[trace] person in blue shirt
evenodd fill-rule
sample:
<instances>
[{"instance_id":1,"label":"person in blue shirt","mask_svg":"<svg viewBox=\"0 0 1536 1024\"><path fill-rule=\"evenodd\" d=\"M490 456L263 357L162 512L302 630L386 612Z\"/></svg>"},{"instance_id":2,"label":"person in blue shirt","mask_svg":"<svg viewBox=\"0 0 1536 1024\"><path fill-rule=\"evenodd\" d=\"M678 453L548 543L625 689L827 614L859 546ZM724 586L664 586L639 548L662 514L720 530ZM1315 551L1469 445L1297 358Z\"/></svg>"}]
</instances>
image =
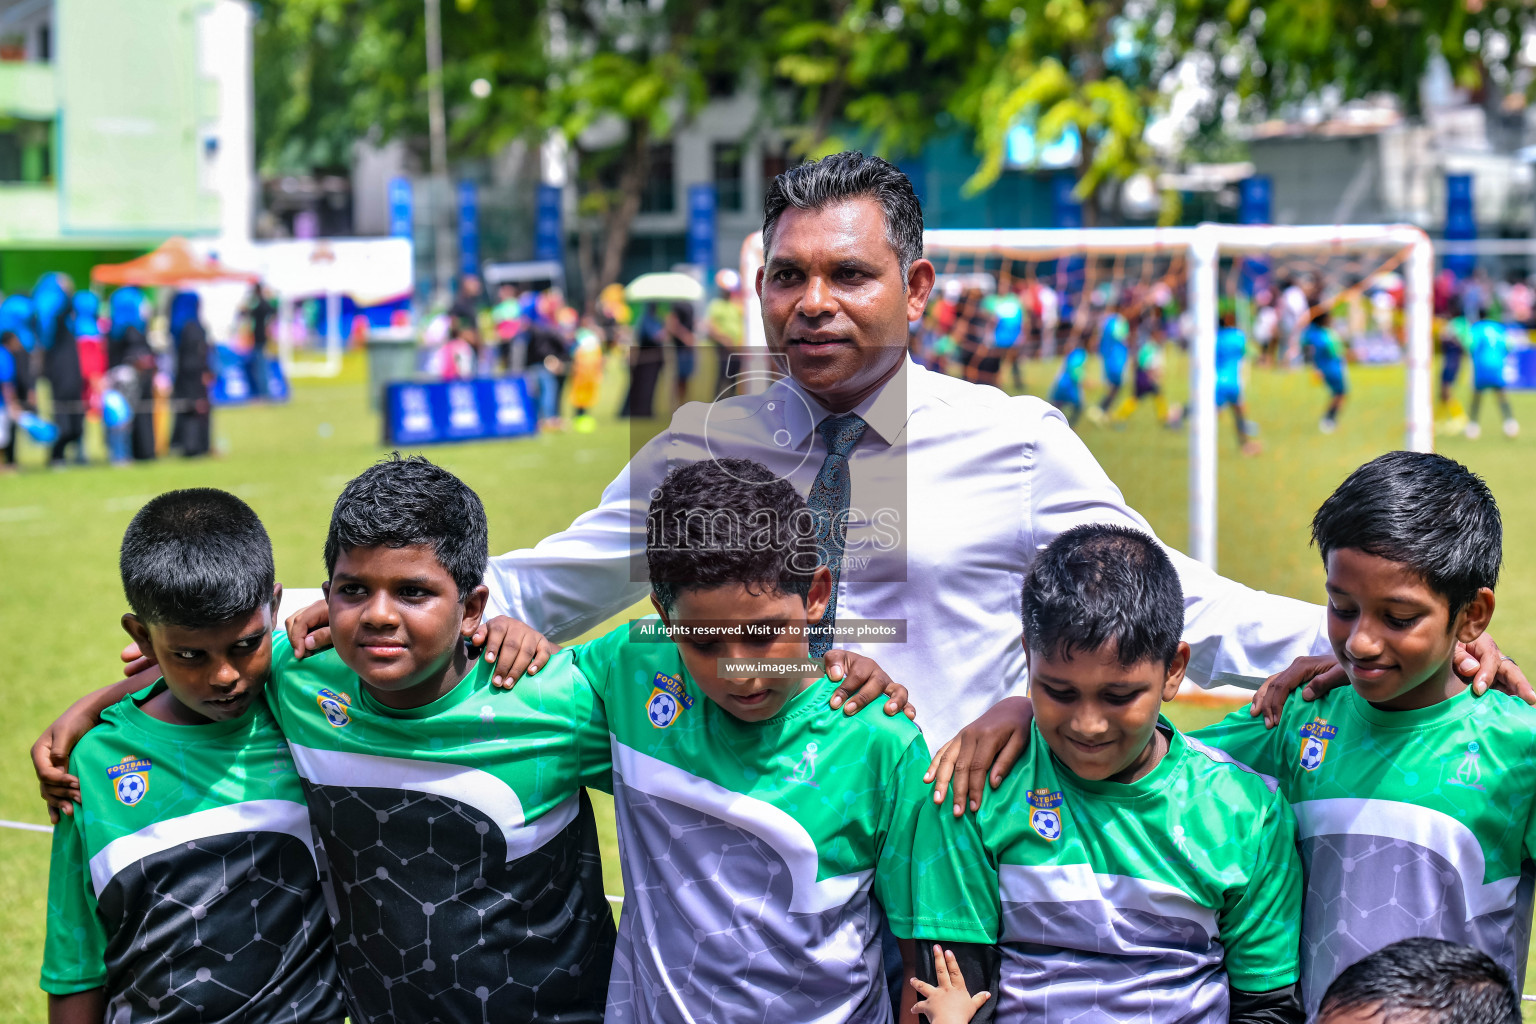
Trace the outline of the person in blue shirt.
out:
<instances>
[{"instance_id":1,"label":"person in blue shirt","mask_svg":"<svg viewBox=\"0 0 1536 1024\"><path fill-rule=\"evenodd\" d=\"M1447 301L1444 323L1439 336L1442 363L1439 388L1437 417L1446 423L1450 433L1461 433L1469 423L1465 410L1455 396L1454 389L1464 359L1471 346L1471 323L1464 314L1460 298L1452 295Z\"/></svg>"},{"instance_id":2,"label":"person in blue shirt","mask_svg":"<svg viewBox=\"0 0 1536 1024\"><path fill-rule=\"evenodd\" d=\"M1303 348L1310 354L1316 368L1330 392L1330 402L1318 428L1325 434L1332 434L1337 426L1337 419L1348 390L1342 341L1330 325L1330 310L1323 308L1313 314L1312 321L1303 334Z\"/></svg>"},{"instance_id":3,"label":"person in blue shirt","mask_svg":"<svg viewBox=\"0 0 1536 1024\"><path fill-rule=\"evenodd\" d=\"M1505 390L1505 364L1508 352L1508 346L1505 326L1496 320L1484 319L1473 324L1470 330L1470 349L1472 360L1474 389L1470 411L1470 418L1465 431L1468 438L1475 439L1480 436L1479 416L1482 398L1486 391L1494 391L1504 419L1503 429L1506 436L1512 439L1518 435L1519 425L1513 414Z\"/></svg>"},{"instance_id":4,"label":"person in blue shirt","mask_svg":"<svg viewBox=\"0 0 1536 1024\"><path fill-rule=\"evenodd\" d=\"M1081 380L1088 356L1086 348L1079 342L1066 353L1048 400L1067 416L1069 424L1075 427L1083 409Z\"/></svg>"},{"instance_id":5,"label":"person in blue shirt","mask_svg":"<svg viewBox=\"0 0 1536 1024\"><path fill-rule=\"evenodd\" d=\"M1246 456L1253 456L1262 452L1262 445L1256 438L1257 428L1248 418L1244 399L1242 374L1248 351L1248 340L1246 334L1236 326L1235 312L1229 308L1221 313L1216 342L1216 403L1218 411L1226 406L1232 409L1241 452Z\"/></svg>"},{"instance_id":6,"label":"person in blue shirt","mask_svg":"<svg viewBox=\"0 0 1536 1024\"><path fill-rule=\"evenodd\" d=\"M1106 422L1122 386L1129 357L1129 322L1125 313L1126 305L1123 301L1104 317L1100 329L1098 342L1103 368L1106 392L1095 412L1090 412L1090 417L1100 423Z\"/></svg>"}]
</instances>

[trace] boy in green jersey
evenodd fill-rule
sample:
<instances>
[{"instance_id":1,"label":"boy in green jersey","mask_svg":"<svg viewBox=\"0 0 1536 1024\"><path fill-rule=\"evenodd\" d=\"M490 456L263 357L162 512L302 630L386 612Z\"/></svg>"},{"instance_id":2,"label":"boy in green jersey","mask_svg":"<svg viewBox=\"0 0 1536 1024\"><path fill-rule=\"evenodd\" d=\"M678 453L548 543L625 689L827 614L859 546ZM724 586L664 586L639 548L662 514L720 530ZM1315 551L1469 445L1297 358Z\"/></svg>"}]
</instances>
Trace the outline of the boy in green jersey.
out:
<instances>
[{"instance_id":1,"label":"boy in green jersey","mask_svg":"<svg viewBox=\"0 0 1536 1024\"><path fill-rule=\"evenodd\" d=\"M1291 810L1272 780L1181 734L1159 711L1178 691L1191 652L1181 638L1184 605L1177 572L1154 538L1120 526L1084 525L1062 534L1039 555L1024 586L1024 637L1035 709L1031 742L1019 765L977 815L959 817L926 800L913 852L916 939L952 950L969 988L996 994L976 1011L975 1020L1217 1022L1299 1022L1303 1019L1296 989L1300 875Z\"/></svg>"},{"instance_id":2,"label":"boy in green jersey","mask_svg":"<svg viewBox=\"0 0 1536 1024\"><path fill-rule=\"evenodd\" d=\"M814 517L792 485L751 460L722 459L678 468L663 481L649 508L647 558L657 619L644 619L573 650L606 712L607 730L591 761L610 760L626 891L606 1017L610 1023L711 1021L717 1024L786 1024L791 1021L888 1022L893 1015L881 950L884 923L901 939L911 938L910 853L914 822L925 794L926 741L908 719L868 713L851 718L827 705L836 684L807 659L810 628L821 619L831 594L831 574L818 555Z\"/></svg>"},{"instance_id":3,"label":"boy in green jersey","mask_svg":"<svg viewBox=\"0 0 1536 1024\"><path fill-rule=\"evenodd\" d=\"M54 828L42 979L52 1024L340 1022L344 1011L301 781L262 697L272 658L272 627L278 599L270 541L257 516L242 500L219 490L196 489L161 494L136 513L124 536L119 565L128 602L122 625L144 650L154 650L164 674L155 684L102 710L101 723L76 746L69 766L78 779L82 806Z\"/></svg>"}]
</instances>

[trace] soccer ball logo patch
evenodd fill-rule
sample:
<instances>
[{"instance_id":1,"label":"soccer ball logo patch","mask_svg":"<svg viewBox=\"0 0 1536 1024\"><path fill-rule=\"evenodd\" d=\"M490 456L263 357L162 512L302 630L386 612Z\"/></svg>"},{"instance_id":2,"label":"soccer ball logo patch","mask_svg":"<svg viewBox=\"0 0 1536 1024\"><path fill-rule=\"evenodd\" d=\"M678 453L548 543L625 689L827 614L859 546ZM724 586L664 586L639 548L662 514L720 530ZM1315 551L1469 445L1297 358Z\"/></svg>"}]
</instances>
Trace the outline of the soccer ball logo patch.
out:
<instances>
[{"instance_id":1,"label":"soccer ball logo patch","mask_svg":"<svg viewBox=\"0 0 1536 1024\"><path fill-rule=\"evenodd\" d=\"M147 793L148 785L148 772L153 767L149 760L130 755L117 764L107 768L107 776L113 783L115 795L123 805L133 806L142 800Z\"/></svg>"},{"instance_id":2,"label":"soccer ball logo patch","mask_svg":"<svg viewBox=\"0 0 1536 1024\"><path fill-rule=\"evenodd\" d=\"M1301 767L1307 771L1315 771L1323 762L1326 756L1329 740L1336 735L1337 727L1327 724L1325 720L1317 719L1304 725L1300 731L1302 739L1299 757Z\"/></svg>"},{"instance_id":3,"label":"soccer ball logo patch","mask_svg":"<svg viewBox=\"0 0 1536 1024\"><path fill-rule=\"evenodd\" d=\"M1031 808L1029 820L1031 827L1044 839L1051 842L1057 841L1063 833L1063 826L1058 809L1062 802L1062 792L1038 789L1030 792L1028 797Z\"/></svg>"},{"instance_id":4,"label":"soccer ball logo patch","mask_svg":"<svg viewBox=\"0 0 1536 1024\"><path fill-rule=\"evenodd\" d=\"M347 695L326 689L321 689L317 697L317 703L328 724L335 728L340 728L350 724L350 700Z\"/></svg>"},{"instance_id":5,"label":"soccer ball logo patch","mask_svg":"<svg viewBox=\"0 0 1536 1024\"><path fill-rule=\"evenodd\" d=\"M676 719L679 708L678 700L670 694L664 691L656 690L652 695L647 706L647 715L652 725L657 728L666 728Z\"/></svg>"}]
</instances>

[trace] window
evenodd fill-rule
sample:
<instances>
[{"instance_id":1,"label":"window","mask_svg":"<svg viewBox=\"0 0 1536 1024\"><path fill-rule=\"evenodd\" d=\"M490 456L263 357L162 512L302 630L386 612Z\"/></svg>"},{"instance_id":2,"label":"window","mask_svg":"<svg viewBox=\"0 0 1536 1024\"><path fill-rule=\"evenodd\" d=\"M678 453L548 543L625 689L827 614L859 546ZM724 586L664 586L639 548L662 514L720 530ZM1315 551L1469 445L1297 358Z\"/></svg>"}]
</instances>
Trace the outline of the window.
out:
<instances>
[{"instance_id":1,"label":"window","mask_svg":"<svg viewBox=\"0 0 1536 1024\"><path fill-rule=\"evenodd\" d=\"M739 142L715 142L713 146L713 179L716 190L717 208L722 211L741 211L743 202L742 168L743 148Z\"/></svg>"},{"instance_id":2,"label":"window","mask_svg":"<svg viewBox=\"0 0 1536 1024\"><path fill-rule=\"evenodd\" d=\"M763 185L765 190L778 175L803 161L791 156L789 144L785 142L768 142L764 144L762 161Z\"/></svg>"},{"instance_id":3,"label":"window","mask_svg":"<svg viewBox=\"0 0 1536 1024\"><path fill-rule=\"evenodd\" d=\"M676 206L676 190L673 142L655 143L651 146L649 172L642 188L640 213L672 213Z\"/></svg>"},{"instance_id":4,"label":"window","mask_svg":"<svg viewBox=\"0 0 1536 1024\"><path fill-rule=\"evenodd\" d=\"M51 123L18 118L0 117L0 182L42 184L52 180Z\"/></svg>"}]
</instances>

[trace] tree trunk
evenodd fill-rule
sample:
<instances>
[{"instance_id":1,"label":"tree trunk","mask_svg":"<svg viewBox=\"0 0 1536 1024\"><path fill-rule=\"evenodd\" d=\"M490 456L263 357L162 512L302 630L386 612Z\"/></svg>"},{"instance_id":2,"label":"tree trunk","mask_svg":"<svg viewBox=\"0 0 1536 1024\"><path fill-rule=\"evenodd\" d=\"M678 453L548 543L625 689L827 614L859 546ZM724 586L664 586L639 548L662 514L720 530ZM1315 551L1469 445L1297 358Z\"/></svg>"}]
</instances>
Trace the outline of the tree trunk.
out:
<instances>
[{"instance_id":1,"label":"tree trunk","mask_svg":"<svg viewBox=\"0 0 1536 1024\"><path fill-rule=\"evenodd\" d=\"M601 269L595 291L617 281L622 270L623 256L629 240L634 219L639 211L643 189L649 172L649 152L650 136L648 123L643 120L631 120L629 127L629 134L625 146L624 164L620 177L617 202L611 205L606 216Z\"/></svg>"}]
</instances>

